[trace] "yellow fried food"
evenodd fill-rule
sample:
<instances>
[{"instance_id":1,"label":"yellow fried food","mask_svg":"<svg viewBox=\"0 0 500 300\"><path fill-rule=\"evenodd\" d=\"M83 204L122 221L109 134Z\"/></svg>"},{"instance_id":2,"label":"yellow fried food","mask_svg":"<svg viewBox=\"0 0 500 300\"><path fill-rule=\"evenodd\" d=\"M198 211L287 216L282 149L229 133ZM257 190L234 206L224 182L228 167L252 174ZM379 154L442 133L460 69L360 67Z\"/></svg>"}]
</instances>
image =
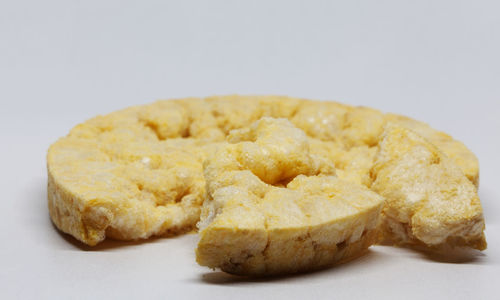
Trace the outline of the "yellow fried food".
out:
<instances>
[{"instance_id":1,"label":"yellow fried food","mask_svg":"<svg viewBox=\"0 0 500 300\"><path fill-rule=\"evenodd\" d=\"M482 250L486 247L483 231L485 227L482 208L478 197L476 188L467 178L459 167L449 158L436 147L414 132L400 126L388 123L372 173L374 178L371 189L385 197L386 203L382 213L383 223L383 234L386 239L396 244L406 244L423 245L433 248L440 248L452 246L466 246Z\"/></svg>"},{"instance_id":2,"label":"yellow fried food","mask_svg":"<svg viewBox=\"0 0 500 300\"><path fill-rule=\"evenodd\" d=\"M377 222L383 202L383 198L360 185L340 180L334 176L335 170L330 162L310 152L307 135L285 119L262 118L247 128L232 131L228 138L229 144L223 144L206 159L204 165L208 196L204 204L200 224L200 240L196 251L198 264L241 275L267 275L299 272L321 268L358 255L375 242Z\"/></svg>"}]
</instances>

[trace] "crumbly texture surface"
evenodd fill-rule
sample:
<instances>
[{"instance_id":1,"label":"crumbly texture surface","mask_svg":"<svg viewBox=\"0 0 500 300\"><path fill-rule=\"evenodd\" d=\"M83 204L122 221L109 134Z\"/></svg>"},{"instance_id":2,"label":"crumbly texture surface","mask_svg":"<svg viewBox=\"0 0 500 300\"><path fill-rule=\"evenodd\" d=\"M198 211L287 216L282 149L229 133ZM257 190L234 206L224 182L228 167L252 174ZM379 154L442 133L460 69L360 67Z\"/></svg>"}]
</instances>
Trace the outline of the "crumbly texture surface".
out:
<instances>
[{"instance_id":1,"label":"crumbly texture surface","mask_svg":"<svg viewBox=\"0 0 500 300\"><path fill-rule=\"evenodd\" d=\"M275 199L293 194L302 196L309 205L316 205L311 199L322 198L323 205L332 205L337 196L316 195L303 187L323 183L330 188L342 190L342 186L373 196L365 187L382 186L373 182L373 167L375 160L380 161L380 139L388 122L410 130L437 149L449 166L450 174L462 174L460 184L466 186L468 201L459 202L465 207L471 206L477 212L464 224L444 222L446 230L458 229L446 241L457 240L459 235L478 230L476 225L482 216L476 190L470 188L478 185L479 169L476 157L461 142L418 121L364 107L354 107L334 102L325 102L274 96L224 96L160 101L147 105L133 107L91 119L73 128L68 135L60 139L50 147L47 155L49 212L54 223L59 229L90 245L95 245L107 237L125 240L143 239L156 235L175 234L195 228L201 214L204 231L210 228L217 219L203 214L220 199L219 179L207 180L226 176L234 181L230 174L237 171L250 176L229 184L226 188L238 188L244 184L257 207L252 211L257 215L274 206L264 202L247 189L254 183L261 187ZM349 245L339 240L342 249L356 249L343 252L327 263L350 257L374 241L374 231L365 226L367 231ZM229 172L217 167L213 172L209 169L220 164L213 155L232 148L240 169ZM295 235L290 231L264 226L258 235L267 237L266 241L274 241L275 234ZM313 227L302 215L293 228L301 228L297 232L306 232ZM470 238L463 238L465 245L482 249L485 245ZM353 211L351 215L364 224L374 221ZM326 226L337 219L333 217L316 226ZM331 243L327 253L341 253ZM244 203L247 199L243 195L232 201ZM275 270L271 263L265 262L266 270ZM264 215L265 224L274 218ZM226 271L241 273L237 268L232 271L227 266ZM205 259L198 258L203 264L210 265ZM351 232L350 225L345 227L345 232ZM282 134L275 135L276 127ZM219 174L213 178L206 174ZM360 197L351 197L350 202Z\"/></svg>"},{"instance_id":2,"label":"crumbly texture surface","mask_svg":"<svg viewBox=\"0 0 500 300\"><path fill-rule=\"evenodd\" d=\"M204 170L207 183L208 197L204 203L200 224L200 240L196 251L198 264L241 275L267 275L300 272L324 267L358 254L373 243L378 220L383 201L381 197L364 186L337 179L332 163L310 153L307 135L285 119L262 118L247 128L232 131L228 138L229 144L223 144L206 159Z\"/></svg>"},{"instance_id":3,"label":"crumbly texture surface","mask_svg":"<svg viewBox=\"0 0 500 300\"><path fill-rule=\"evenodd\" d=\"M387 122L390 122L411 130L427 140L435 146L442 152L451 159L453 163L457 165L471 182L477 187L479 187L479 163L477 157L461 142L452 138L450 135L432 128L427 124L404 116L392 114L386 114L385 118Z\"/></svg>"},{"instance_id":4,"label":"crumbly texture surface","mask_svg":"<svg viewBox=\"0 0 500 300\"><path fill-rule=\"evenodd\" d=\"M383 196L387 200L382 214L382 225L384 237L393 243L402 244L425 245L436 249L449 246L466 246L482 250L487 246L483 232L485 226L481 205L474 185L451 159L445 155L436 147L414 132L394 124L388 124L386 128L372 172L374 179L371 189Z\"/></svg>"}]
</instances>

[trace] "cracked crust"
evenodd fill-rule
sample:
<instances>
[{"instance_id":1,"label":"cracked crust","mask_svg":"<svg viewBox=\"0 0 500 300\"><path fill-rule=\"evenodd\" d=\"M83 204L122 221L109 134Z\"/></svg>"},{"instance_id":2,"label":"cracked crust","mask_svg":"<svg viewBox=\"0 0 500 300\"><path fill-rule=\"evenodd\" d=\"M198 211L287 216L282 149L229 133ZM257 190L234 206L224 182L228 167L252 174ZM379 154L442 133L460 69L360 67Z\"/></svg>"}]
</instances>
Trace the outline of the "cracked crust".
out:
<instances>
[{"instance_id":1,"label":"cracked crust","mask_svg":"<svg viewBox=\"0 0 500 300\"><path fill-rule=\"evenodd\" d=\"M52 145L47 154L49 212L54 224L61 230L90 245L95 245L108 237L126 240L142 239L155 235L183 232L193 227L199 219L200 210L206 194L202 163L207 156L236 129L246 128L254 122L264 117L285 118L305 132L310 146L310 153L325 165L335 166L337 176L342 179L367 186L371 185L370 171L377 148L378 138L387 120L396 120L422 134L458 165L472 182L478 183L478 166L476 157L462 144L420 122L404 117L381 113L373 109L350 106L333 102L324 102L273 96L224 96L200 99L196 98L160 101L147 105L129 108L106 115L96 117L74 127L69 134ZM286 178L281 184L286 185L291 178Z\"/></svg>"}]
</instances>

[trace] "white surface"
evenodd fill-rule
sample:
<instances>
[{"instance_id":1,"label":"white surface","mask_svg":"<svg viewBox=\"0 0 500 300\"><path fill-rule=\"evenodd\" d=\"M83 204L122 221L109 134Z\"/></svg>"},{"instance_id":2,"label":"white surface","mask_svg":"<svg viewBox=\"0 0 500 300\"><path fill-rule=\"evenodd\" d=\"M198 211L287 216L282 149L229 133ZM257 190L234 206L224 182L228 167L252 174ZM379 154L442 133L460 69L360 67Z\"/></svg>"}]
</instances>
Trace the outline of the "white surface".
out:
<instances>
[{"instance_id":1,"label":"white surface","mask_svg":"<svg viewBox=\"0 0 500 300\"><path fill-rule=\"evenodd\" d=\"M500 22L499 1L346 1L341 4L330 1L180 1L175 3L164 1L0 1L0 8L0 178L3 198L0 205L0 299L45 298L58 299L79 298L178 298L307 299L343 297L352 298L497 299L500 274L499 162L500 144ZM194 260L195 235L133 244L109 242L89 251L56 231L50 223L46 206L45 152L49 145L76 124L94 115L161 98L229 93L278 94L344 101L408 115L427 122L465 142L478 156L482 166L480 195L485 209L489 247L483 254L463 263L438 262L413 251L376 246L360 260L321 272L268 280L247 280L230 276L197 266Z\"/></svg>"}]
</instances>

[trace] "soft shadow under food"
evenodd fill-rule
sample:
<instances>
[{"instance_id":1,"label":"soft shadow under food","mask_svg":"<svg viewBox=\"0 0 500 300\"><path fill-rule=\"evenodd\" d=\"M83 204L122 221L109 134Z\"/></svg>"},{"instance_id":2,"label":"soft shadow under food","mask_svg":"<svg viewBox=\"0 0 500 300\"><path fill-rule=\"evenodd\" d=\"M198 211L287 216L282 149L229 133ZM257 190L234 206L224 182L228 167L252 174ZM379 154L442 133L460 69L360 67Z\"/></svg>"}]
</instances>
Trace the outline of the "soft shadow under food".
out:
<instances>
[{"instance_id":1,"label":"soft shadow under food","mask_svg":"<svg viewBox=\"0 0 500 300\"><path fill-rule=\"evenodd\" d=\"M263 282L271 282L296 280L306 277L323 276L326 274L332 275L336 273L354 269L359 267L363 267L383 258L384 254L368 249L365 254L351 260L331 266L321 269L313 271L292 274L262 277L240 276L230 274L220 271L209 272L201 274L197 281L200 281L207 284L221 285L236 284L243 284Z\"/></svg>"}]
</instances>

